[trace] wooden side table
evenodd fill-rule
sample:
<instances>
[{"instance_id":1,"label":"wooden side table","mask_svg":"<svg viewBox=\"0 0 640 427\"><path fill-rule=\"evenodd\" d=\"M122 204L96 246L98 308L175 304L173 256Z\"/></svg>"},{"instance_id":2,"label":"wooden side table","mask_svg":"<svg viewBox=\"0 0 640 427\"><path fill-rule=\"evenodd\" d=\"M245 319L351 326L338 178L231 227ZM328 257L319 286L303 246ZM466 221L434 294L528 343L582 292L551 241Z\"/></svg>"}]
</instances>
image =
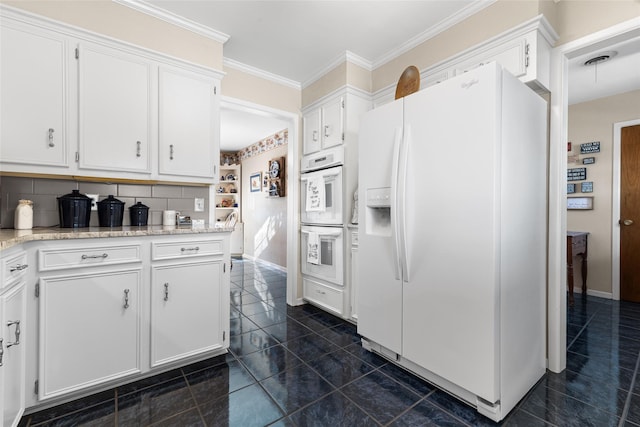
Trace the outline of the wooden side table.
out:
<instances>
[{"instance_id":1,"label":"wooden side table","mask_svg":"<svg viewBox=\"0 0 640 427\"><path fill-rule=\"evenodd\" d=\"M574 305L573 284L574 277L573 270L573 256L580 256L582 260L581 270L582 278L582 293L586 295L587 285L587 263L588 247L587 240L588 232L577 232L567 231L567 285L569 292L569 299L570 305Z\"/></svg>"}]
</instances>

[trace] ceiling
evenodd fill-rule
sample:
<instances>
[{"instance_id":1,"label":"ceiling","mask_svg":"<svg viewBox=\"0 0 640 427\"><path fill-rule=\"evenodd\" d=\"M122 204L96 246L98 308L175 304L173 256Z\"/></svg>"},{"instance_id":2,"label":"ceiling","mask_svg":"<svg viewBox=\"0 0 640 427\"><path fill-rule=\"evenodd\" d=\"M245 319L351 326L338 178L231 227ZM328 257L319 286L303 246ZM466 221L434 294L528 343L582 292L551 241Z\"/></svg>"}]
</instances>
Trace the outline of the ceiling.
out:
<instances>
[{"instance_id":1,"label":"ceiling","mask_svg":"<svg viewBox=\"0 0 640 427\"><path fill-rule=\"evenodd\" d=\"M468 16L491 4L496 0L345 0L341 1L313 0L273 1L269 0L115 0L186 25L204 29L228 39L224 45L224 60L254 69L302 88L343 61L348 53L350 59L374 69ZM572 58L569 63L569 105L640 88L640 37L632 41L599 48ZM230 110L223 105L221 121L221 148L226 151L238 150L288 127L286 122L263 115L257 116L249 109ZM584 62L596 54L612 50L618 53L612 60L600 63L596 66L583 66Z\"/></svg>"}]
</instances>

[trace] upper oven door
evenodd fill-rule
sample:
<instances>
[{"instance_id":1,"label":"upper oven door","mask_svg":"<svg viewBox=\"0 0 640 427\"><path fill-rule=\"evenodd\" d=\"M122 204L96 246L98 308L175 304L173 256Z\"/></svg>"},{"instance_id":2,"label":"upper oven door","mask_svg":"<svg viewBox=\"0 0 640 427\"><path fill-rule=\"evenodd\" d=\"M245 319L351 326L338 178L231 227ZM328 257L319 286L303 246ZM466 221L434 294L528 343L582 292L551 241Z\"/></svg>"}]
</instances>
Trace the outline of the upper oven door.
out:
<instances>
[{"instance_id":1,"label":"upper oven door","mask_svg":"<svg viewBox=\"0 0 640 427\"><path fill-rule=\"evenodd\" d=\"M301 223L306 224L329 225L343 225L342 165L331 168L307 173L301 175Z\"/></svg>"}]
</instances>

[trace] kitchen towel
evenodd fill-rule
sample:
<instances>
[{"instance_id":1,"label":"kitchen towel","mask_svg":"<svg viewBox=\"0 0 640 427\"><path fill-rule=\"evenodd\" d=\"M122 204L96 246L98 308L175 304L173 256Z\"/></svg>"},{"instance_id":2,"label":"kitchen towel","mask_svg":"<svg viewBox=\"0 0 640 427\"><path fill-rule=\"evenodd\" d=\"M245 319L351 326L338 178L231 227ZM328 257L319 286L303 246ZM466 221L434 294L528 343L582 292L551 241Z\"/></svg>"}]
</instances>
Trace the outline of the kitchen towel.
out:
<instances>
[{"instance_id":1,"label":"kitchen towel","mask_svg":"<svg viewBox=\"0 0 640 427\"><path fill-rule=\"evenodd\" d=\"M308 178L307 182L306 201L305 205L307 213L314 211L319 212L324 212L326 209L325 181L323 176L317 176Z\"/></svg>"},{"instance_id":2,"label":"kitchen towel","mask_svg":"<svg viewBox=\"0 0 640 427\"><path fill-rule=\"evenodd\" d=\"M320 264L320 250L319 252L320 241L318 233L314 232L308 232L307 249L307 262L311 264L318 265Z\"/></svg>"}]
</instances>

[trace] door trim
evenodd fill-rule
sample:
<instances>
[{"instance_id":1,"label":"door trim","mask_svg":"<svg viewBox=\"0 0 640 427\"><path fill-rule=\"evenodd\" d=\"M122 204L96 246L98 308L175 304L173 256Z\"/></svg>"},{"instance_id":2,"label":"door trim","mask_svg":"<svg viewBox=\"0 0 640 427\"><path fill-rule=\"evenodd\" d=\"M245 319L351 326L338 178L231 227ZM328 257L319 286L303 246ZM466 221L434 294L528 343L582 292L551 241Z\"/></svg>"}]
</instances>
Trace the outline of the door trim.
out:
<instances>
[{"instance_id":1,"label":"door trim","mask_svg":"<svg viewBox=\"0 0 640 427\"><path fill-rule=\"evenodd\" d=\"M618 222L620 218L620 190L621 144L621 136L622 128L638 125L640 125L640 119L614 123L613 134L613 159L612 204L612 221L611 225L612 229L612 296L614 300L620 300L620 228Z\"/></svg>"},{"instance_id":2,"label":"door trim","mask_svg":"<svg viewBox=\"0 0 640 427\"><path fill-rule=\"evenodd\" d=\"M289 305L298 305L303 304L302 295L302 288L299 269L299 237L298 226L300 217L299 210L299 173L300 166L299 155L299 118L298 114L223 95L221 99L221 106L233 109L253 112L257 114L266 115L288 121L288 146L286 166L287 174L291 178L286 180L287 216L287 252L286 256L287 264L287 292L286 300ZM214 210L213 202L210 207L210 211Z\"/></svg>"},{"instance_id":3,"label":"door trim","mask_svg":"<svg viewBox=\"0 0 640 427\"><path fill-rule=\"evenodd\" d=\"M568 60L587 52L593 52L615 43L637 37L640 33L640 18L635 18L559 46L552 50L551 66L550 135L549 155L548 248L548 296L547 307L548 317L547 321L548 329L547 343L548 367L552 372L561 373L566 367L566 233L567 229L566 214L566 177L567 165L566 142L568 138Z\"/></svg>"}]
</instances>

